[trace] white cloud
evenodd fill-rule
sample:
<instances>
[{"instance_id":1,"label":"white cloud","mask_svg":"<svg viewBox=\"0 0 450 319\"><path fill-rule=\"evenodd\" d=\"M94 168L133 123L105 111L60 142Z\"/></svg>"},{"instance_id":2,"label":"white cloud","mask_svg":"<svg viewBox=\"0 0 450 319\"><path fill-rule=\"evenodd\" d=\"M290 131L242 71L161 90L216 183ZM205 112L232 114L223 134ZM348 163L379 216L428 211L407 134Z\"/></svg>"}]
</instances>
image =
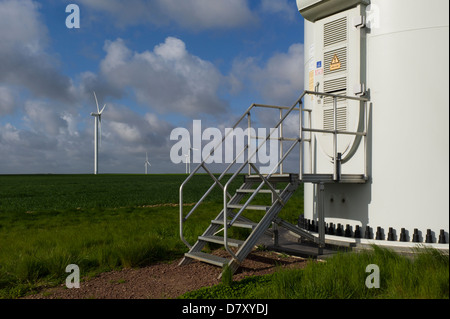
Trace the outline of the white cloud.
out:
<instances>
[{"instance_id":1,"label":"white cloud","mask_svg":"<svg viewBox=\"0 0 450 319\"><path fill-rule=\"evenodd\" d=\"M113 122L109 124L109 126L114 133L121 138L124 142L134 143L138 142L141 138L140 132L139 132L138 128L133 125L127 123L123 123Z\"/></svg>"},{"instance_id":2,"label":"white cloud","mask_svg":"<svg viewBox=\"0 0 450 319\"><path fill-rule=\"evenodd\" d=\"M242 60L235 60L233 66L232 75L235 80L240 79L240 87L236 82L234 88L244 87L244 82L248 80L251 88L259 93L267 102L279 104L288 104L294 102L303 89L303 44L292 44L289 48L287 53L279 53L275 54L262 66L259 65L257 58L249 58Z\"/></svg>"},{"instance_id":3,"label":"white cloud","mask_svg":"<svg viewBox=\"0 0 450 319\"><path fill-rule=\"evenodd\" d=\"M107 56L100 63L100 72L97 76L88 72L84 76L85 83L82 85L87 92L92 90L89 84L93 85L100 83L108 91L113 91L119 95L127 89L132 89L138 102L162 113L168 113L173 112L179 114L190 115L202 113L213 114L225 111L227 104L218 97L218 91L226 79L213 64L189 53L183 41L173 37L168 37L165 42L155 46L153 51L132 52L121 38L114 41L106 41L104 48Z\"/></svg>"},{"instance_id":4,"label":"white cloud","mask_svg":"<svg viewBox=\"0 0 450 319\"><path fill-rule=\"evenodd\" d=\"M66 112L61 115L61 119L63 119L66 123L67 127L67 131L70 136L74 136L77 137L79 136L78 127L78 121L77 117L72 114Z\"/></svg>"},{"instance_id":5,"label":"white cloud","mask_svg":"<svg viewBox=\"0 0 450 319\"><path fill-rule=\"evenodd\" d=\"M112 105L108 104L102 116L103 133L109 140L114 142L121 141L128 143L133 142L136 146L145 144L147 145L160 146L167 142L170 132L173 127L167 122L156 116L155 114L147 113L142 116L124 106L113 104Z\"/></svg>"},{"instance_id":6,"label":"white cloud","mask_svg":"<svg viewBox=\"0 0 450 319\"><path fill-rule=\"evenodd\" d=\"M39 156L34 156L36 152L42 153L45 152L54 151L57 147L57 143L56 139L47 136L39 133L16 128L16 127L9 123L0 127L0 152L3 156L2 164L0 162L0 170L3 174L8 172L2 170L2 166L7 165L18 167L21 163L21 161L16 159L26 154L31 158L36 160L36 164L41 165L43 164Z\"/></svg>"},{"instance_id":7,"label":"white cloud","mask_svg":"<svg viewBox=\"0 0 450 319\"><path fill-rule=\"evenodd\" d=\"M106 13L112 17L115 24L120 27L148 23L159 26L171 24L177 24L178 26L192 30L221 29L235 28L253 24L259 19L251 11L246 0L167 0L131 0L127 1L115 0L98 0L94 1L86 0L79 0L83 5L93 10Z\"/></svg>"},{"instance_id":8,"label":"white cloud","mask_svg":"<svg viewBox=\"0 0 450 319\"><path fill-rule=\"evenodd\" d=\"M301 89L303 76L297 74L298 64L302 68L299 45L290 47L289 52L276 54L264 64L254 59L236 61L233 71L229 76L224 76L214 64L191 53L187 44L178 38L169 37L149 50L136 52L124 40L106 41L104 46L105 56L99 63L99 71L80 71L76 79L80 84L76 89L71 79L59 69L59 57L53 54L48 30L40 13L43 5L31 0L0 0L0 115L14 114L6 118L12 123L0 122L0 153L2 157L0 173L89 173L93 169L93 119L89 114L95 107L92 94L94 88L101 104L108 103L102 121L103 136L100 154L100 172L134 172L143 170L143 159L147 150L154 169L168 172L177 167L170 163L169 150L172 145L168 138L174 126L156 114L163 113L201 117L205 114L213 115L218 122L228 122L228 103L220 97L229 88L236 91L249 85L266 98L281 103L280 99ZM118 26L145 24L177 26L192 31L239 28L258 22L255 12L251 12L248 0L133 0L127 1L111 0L79 1L87 8L110 15ZM285 1L274 3L263 1L256 8L257 13L287 14ZM114 102L114 98L135 98L140 105L134 110ZM83 19L87 10L82 9ZM85 106L81 112L81 100ZM69 64L74 61L63 61Z\"/></svg>"},{"instance_id":9,"label":"white cloud","mask_svg":"<svg viewBox=\"0 0 450 319\"><path fill-rule=\"evenodd\" d=\"M102 71L106 73L110 70L112 70L120 67L126 65L128 61L132 58L132 52L126 46L122 39L118 39L115 41L106 41L105 46L104 44L104 49L107 53L106 57L102 60L100 66ZM110 79L116 81L121 79Z\"/></svg>"},{"instance_id":10,"label":"white cloud","mask_svg":"<svg viewBox=\"0 0 450 319\"><path fill-rule=\"evenodd\" d=\"M2 43L0 50L11 49L9 48L23 49L34 54L42 51L48 41L47 29L41 20L38 11L39 5L33 1L27 0L18 1L14 0L5 0L0 2L0 43Z\"/></svg>"},{"instance_id":11,"label":"white cloud","mask_svg":"<svg viewBox=\"0 0 450 319\"><path fill-rule=\"evenodd\" d=\"M176 21L183 27L195 29L232 28L250 25L256 22L257 18L250 10L246 0L186 0L182 1L174 0L159 0L163 10L171 20Z\"/></svg>"},{"instance_id":12,"label":"white cloud","mask_svg":"<svg viewBox=\"0 0 450 319\"><path fill-rule=\"evenodd\" d=\"M15 99L12 92L7 88L2 86L0 86L0 115L10 114L14 111L14 107Z\"/></svg>"},{"instance_id":13,"label":"white cloud","mask_svg":"<svg viewBox=\"0 0 450 319\"><path fill-rule=\"evenodd\" d=\"M11 173L88 173L92 172L93 162L93 146L94 124L93 118L86 114L81 116L64 111L55 113L55 106L41 101L33 101L25 102L24 127L16 127L9 123L0 126L0 153L2 157L0 164L0 174ZM173 126L152 113L139 114L125 106L108 103L102 117L102 140L99 152L100 160L100 171L104 173L108 172L133 173L140 172L141 164L141 157L145 157L145 152L149 152L155 169L162 171L172 171L169 155L170 144L169 137Z\"/></svg>"},{"instance_id":14,"label":"white cloud","mask_svg":"<svg viewBox=\"0 0 450 319\"><path fill-rule=\"evenodd\" d=\"M15 144L21 141L20 140L19 131L9 123L7 123L2 130L1 140L3 143L14 144Z\"/></svg>"},{"instance_id":15,"label":"white cloud","mask_svg":"<svg viewBox=\"0 0 450 319\"><path fill-rule=\"evenodd\" d=\"M40 6L31 0L24 0L18 1L6 0L0 2L0 82L23 87L29 90L38 97L47 97L57 99L61 101L70 102L74 101L72 81L69 78L61 74L57 67L56 59L46 52L47 44L49 40L47 27L42 20L38 10Z\"/></svg>"},{"instance_id":16,"label":"white cloud","mask_svg":"<svg viewBox=\"0 0 450 319\"><path fill-rule=\"evenodd\" d=\"M184 42L176 38L168 37L165 42L165 43L157 45L154 49L154 53L163 59L167 61L174 61L182 59L187 55L186 47Z\"/></svg>"},{"instance_id":17,"label":"white cloud","mask_svg":"<svg viewBox=\"0 0 450 319\"><path fill-rule=\"evenodd\" d=\"M67 123L57 111L53 107L42 102L37 100L27 101L25 104L25 116L24 120L35 132L40 132L54 136L58 135L61 131L67 129Z\"/></svg>"},{"instance_id":18,"label":"white cloud","mask_svg":"<svg viewBox=\"0 0 450 319\"><path fill-rule=\"evenodd\" d=\"M284 17L291 21L295 19L297 11L297 8L295 2L286 0L261 0L261 11L265 13L274 14L279 14Z\"/></svg>"}]
</instances>

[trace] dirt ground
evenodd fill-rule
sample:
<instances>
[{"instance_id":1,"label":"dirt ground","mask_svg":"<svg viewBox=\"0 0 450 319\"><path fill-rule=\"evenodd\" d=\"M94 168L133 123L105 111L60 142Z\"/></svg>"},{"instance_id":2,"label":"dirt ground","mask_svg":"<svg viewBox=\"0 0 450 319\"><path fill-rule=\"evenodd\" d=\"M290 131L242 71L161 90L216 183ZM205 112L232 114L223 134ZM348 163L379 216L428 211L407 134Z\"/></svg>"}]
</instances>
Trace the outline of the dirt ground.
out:
<instances>
[{"instance_id":1,"label":"dirt ground","mask_svg":"<svg viewBox=\"0 0 450 319\"><path fill-rule=\"evenodd\" d=\"M80 288L67 289L64 283L59 287L46 289L35 295L28 296L23 299L167 299L176 298L184 293L207 286L211 286L220 283L219 275L222 270L218 267L196 261L184 266L178 266L179 260L169 263L161 263L137 269L125 269L103 273L94 278L80 281ZM233 280L237 281L249 276L273 273L278 267L289 268L303 268L308 260L302 258L289 256L269 251L253 251L233 276ZM221 249L213 253L226 258L227 253Z\"/></svg>"}]
</instances>

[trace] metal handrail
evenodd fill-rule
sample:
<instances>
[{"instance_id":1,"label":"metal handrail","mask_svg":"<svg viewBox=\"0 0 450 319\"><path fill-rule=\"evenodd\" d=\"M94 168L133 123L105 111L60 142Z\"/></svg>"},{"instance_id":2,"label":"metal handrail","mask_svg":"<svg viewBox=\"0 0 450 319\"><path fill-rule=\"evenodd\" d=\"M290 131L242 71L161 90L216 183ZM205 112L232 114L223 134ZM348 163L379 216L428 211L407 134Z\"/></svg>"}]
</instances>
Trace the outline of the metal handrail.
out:
<instances>
[{"instance_id":1,"label":"metal handrail","mask_svg":"<svg viewBox=\"0 0 450 319\"><path fill-rule=\"evenodd\" d=\"M180 212L179 216L180 236L181 240L185 243L188 248L192 247L188 241L184 238L183 231L183 224L217 185L220 184L220 181L236 162L239 157L249 148L250 142L245 146L227 167L217 179L213 178L214 182L207 191L193 207L188 214L184 218L183 207L183 190L185 186L197 172L202 168L211 176L212 175L205 167L206 162L215 151L215 150L221 146L229 135L242 121L247 115L249 119L249 128L250 126L250 111L254 108L259 107L280 109L290 109L289 114L294 109L298 102L290 108L285 106L279 106L253 103L234 124L232 128L212 150L208 156L193 170L181 185L179 191L179 206ZM270 137L279 125L279 123L268 136ZM258 149L268 140L266 139L258 148ZM248 159L244 166L248 164ZM250 131L249 133L249 141L250 139ZM287 115L282 119L284 120ZM297 101L301 99L300 97Z\"/></svg>"},{"instance_id":2,"label":"metal handrail","mask_svg":"<svg viewBox=\"0 0 450 319\"><path fill-rule=\"evenodd\" d=\"M303 165L302 161L303 153L303 131L333 134L333 161L334 165L333 172L333 180L336 181L340 180L340 171L338 168L339 162L338 164L337 138L339 134L343 134L359 136L364 136L364 179L368 180L368 167L367 161L368 155L367 140L368 118L367 102L369 102L369 99L364 97L356 97L320 92L306 90L303 94L325 97L333 97L333 112L334 114L333 118L334 130L317 129L309 128L304 128L302 124L300 127L300 165L299 180L303 179ZM364 115L363 128L362 132L353 132L338 130L337 127L337 98L358 101L364 103ZM300 118L299 122L302 123L303 119L302 112L300 112Z\"/></svg>"},{"instance_id":3,"label":"metal handrail","mask_svg":"<svg viewBox=\"0 0 450 319\"><path fill-rule=\"evenodd\" d=\"M284 160L299 142L298 138L291 146L288 151L284 154L283 158L279 161L278 165L275 166L269 174L264 177L259 171L253 163L250 164L260 177L262 180L261 184L257 187L253 193L243 206L235 215L228 225L231 226L237 219L240 215L246 208L257 194L262 187L266 184L275 196L277 201L279 201L284 207L285 203L284 202L278 193L269 182L270 177L274 174L274 172L278 167Z\"/></svg>"},{"instance_id":4,"label":"metal handrail","mask_svg":"<svg viewBox=\"0 0 450 319\"><path fill-rule=\"evenodd\" d=\"M257 194L264 184L268 183L268 181L273 174L279 166L289 154L299 141L299 139L293 143L289 150L285 153L283 157L267 176L264 178L256 167L255 165L251 164L253 168L261 176L263 180L259 186L255 190L248 200L243 205L230 222L228 224L227 207L227 202L224 197L224 211L223 215L224 227L224 246L227 251L234 259L238 260L237 256L234 253L228 246L228 228L232 226L237 219L250 203ZM284 204L279 194L271 187L273 194L276 194L277 199L283 206ZM234 177L238 174L235 173L232 178L228 181L224 188L224 192L226 191L230 183ZM245 166L240 168L242 170Z\"/></svg>"},{"instance_id":5,"label":"metal handrail","mask_svg":"<svg viewBox=\"0 0 450 319\"><path fill-rule=\"evenodd\" d=\"M277 200L284 204L280 196L273 188L268 181L277 169L280 168L280 174L282 169L280 166L297 144L300 143L300 153L299 180L303 180L303 142L309 142L310 146L310 154L312 158L311 145L312 137L305 139L303 135L305 131L311 133L316 132L333 134L333 155L334 166L333 179L337 181L339 178L337 168L337 161L338 157L337 148L337 135L342 134L346 134L358 136L364 136L364 158L365 162L364 173L365 180L367 177L367 134L368 120L367 103L369 99L362 97L355 97L305 90L291 107L260 104L252 104L237 121L232 128L213 149L210 153L194 170L181 185L179 191L180 196L179 200L180 212L180 236L182 241L190 248L192 247L183 236L183 224L217 185L221 187L223 191L224 211L223 210L224 224L224 247L234 259L238 258L228 246L228 234L227 230L237 219L262 187L267 184ZM250 112L254 107L274 108L280 110L280 119L277 124L252 154L247 156L247 160L232 175L225 185L221 185L220 181L228 172L242 154L249 148L251 138L263 139L259 137L252 137L248 131L248 143L221 174L217 179L205 166L206 162L216 149L221 146L228 136L242 121L247 115L248 121L248 127L251 128L251 116ZM252 167L258 175L262 177L262 182L229 223L228 221L228 199L232 197L227 191L230 184L243 169L248 165L250 176ZM302 108L302 99L307 95L312 95L333 98L334 118L334 130L313 129L311 123L311 114L312 110ZM364 102L364 126L362 132L352 132L337 130L337 98ZM259 150L267 141L272 139L278 139L280 142L290 140L295 142L284 155L281 147L280 154L281 158L268 175L264 177L250 160L257 154ZM183 190L185 186L200 168L203 168L213 180L214 182L211 186L185 217L183 215ZM282 133L282 124L287 117L294 109L299 111L299 138L284 138L281 133L279 137L273 138L272 135L279 127ZM303 112L309 112L309 128L303 127ZM282 110L287 110L286 114L282 115Z\"/></svg>"}]
</instances>

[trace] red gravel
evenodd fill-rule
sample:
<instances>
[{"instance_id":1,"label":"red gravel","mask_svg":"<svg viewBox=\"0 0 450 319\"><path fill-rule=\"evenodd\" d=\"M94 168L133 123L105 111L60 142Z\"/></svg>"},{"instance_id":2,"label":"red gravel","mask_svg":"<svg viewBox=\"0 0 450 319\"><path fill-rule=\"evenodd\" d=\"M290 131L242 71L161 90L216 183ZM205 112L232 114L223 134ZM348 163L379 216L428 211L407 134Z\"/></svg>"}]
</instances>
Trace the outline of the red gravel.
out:
<instances>
[{"instance_id":1,"label":"red gravel","mask_svg":"<svg viewBox=\"0 0 450 319\"><path fill-rule=\"evenodd\" d=\"M169 263L161 263L137 269L125 269L103 273L92 279L81 281L80 288L67 289L64 284L59 287L46 289L35 295L27 296L26 299L166 299L175 298L186 292L220 283L219 276L221 269L211 265L195 261L185 266L178 266L179 260ZM307 264L305 259L283 255L274 252L262 251L254 251L247 258L232 278L236 281L249 276L273 273L278 266L285 267L302 268ZM219 250L214 253L223 256L227 252Z\"/></svg>"}]
</instances>

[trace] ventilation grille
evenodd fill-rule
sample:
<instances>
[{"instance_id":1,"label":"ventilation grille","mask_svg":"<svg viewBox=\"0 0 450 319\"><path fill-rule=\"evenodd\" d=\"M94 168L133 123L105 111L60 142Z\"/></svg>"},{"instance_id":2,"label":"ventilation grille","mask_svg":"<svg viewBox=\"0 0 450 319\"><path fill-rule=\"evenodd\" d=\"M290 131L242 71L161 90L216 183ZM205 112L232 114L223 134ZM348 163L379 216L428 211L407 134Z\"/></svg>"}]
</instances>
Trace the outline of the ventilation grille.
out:
<instances>
[{"instance_id":1,"label":"ventilation grille","mask_svg":"<svg viewBox=\"0 0 450 319\"><path fill-rule=\"evenodd\" d=\"M343 95L347 95L347 59L348 23L347 16L334 20L324 24L323 33L323 46L324 80L323 84L325 93L329 93ZM325 97L323 101L323 130L334 130L334 109L332 97ZM337 124L337 130L343 131L347 131L347 105L348 101L343 98L337 98L337 112L336 116Z\"/></svg>"},{"instance_id":2,"label":"ventilation grille","mask_svg":"<svg viewBox=\"0 0 450 319\"><path fill-rule=\"evenodd\" d=\"M323 107L333 107L333 98L331 97L325 97L324 100ZM347 100L344 98L337 98L337 105L339 106L341 104L347 104ZM342 92L339 92L340 95L346 95L346 91Z\"/></svg>"},{"instance_id":3,"label":"ventilation grille","mask_svg":"<svg viewBox=\"0 0 450 319\"><path fill-rule=\"evenodd\" d=\"M347 107L339 107L341 108L337 108L337 130L339 130L343 131L347 130ZM326 109L324 110L323 119L323 129L326 130L334 130L334 109Z\"/></svg>"},{"instance_id":4,"label":"ventilation grille","mask_svg":"<svg viewBox=\"0 0 450 319\"><path fill-rule=\"evenodd\" d=\"M346 90L347 86L347 78L345 77L340 77L342 78L331 79L333 80L328 80L324 81L324 92L327 93L332 93L340 91Z\"/></svg>"},{"instance_id":5,"label":"ventilation grille","mask_svg":"<svg viewBox=\"0 0 450 319\"><path fill-rule=\"evenodd\" d=\"M324 47L326 47L337 43L346 41L347 39L347 17L343 17L341 18L324 24Z\"/></svg>"},{"instance_id":6,"label":"ventilation grille","mask_svg":"<svg viewBox=\"0 0 450 319\"><path fill-rule=\"evenodd\" d=\"M346 95L347 89L346 91L347 85L347 78L345 77L340 77L342 78L338 78L324 81L324 92L327 93ZM323 106L326 107L332 107L333 105L333 98L331 97L325 97ZM343 98L337 98L337 99L338 105L339 103L347 101Z\"/></svg>"},{"instance_id":7,"label":"ventilation grille","mask_svg":"<svg viewBox=\"0 0 450 319\"><path fill-rule=\"evenodd\" d=\"M347 70L347 47L342 47L337 49L329 51L324 53L324 75L327 75ZM330 67L332 63L334 56L336 56L339 62L339 68L335 69L331 69Z\"/></svg>"}]
</instances>

